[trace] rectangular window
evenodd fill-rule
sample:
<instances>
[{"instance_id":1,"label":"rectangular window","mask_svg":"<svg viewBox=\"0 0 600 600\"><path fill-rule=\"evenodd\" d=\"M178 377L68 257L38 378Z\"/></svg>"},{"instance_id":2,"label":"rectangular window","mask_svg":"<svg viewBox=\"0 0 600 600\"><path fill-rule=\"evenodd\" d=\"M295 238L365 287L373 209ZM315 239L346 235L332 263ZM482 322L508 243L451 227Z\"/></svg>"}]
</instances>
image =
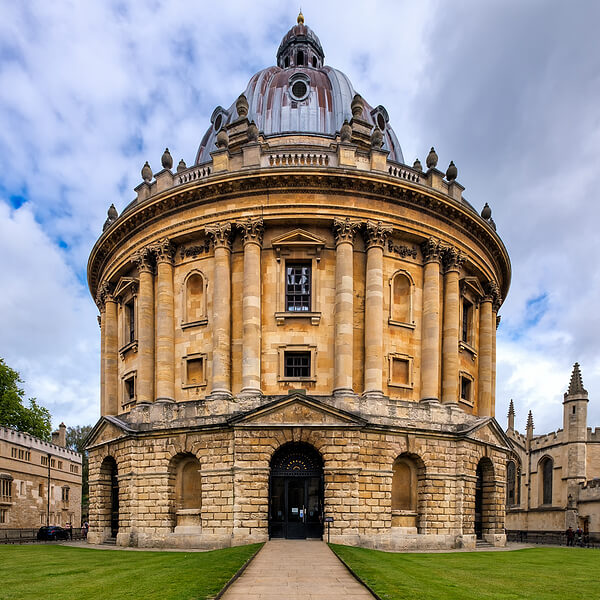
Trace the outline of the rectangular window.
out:
<instances>
[{"instance_id":1,"label":"rectangular window","mask_svg":"<svg viewBox=\"0 0 600 600\"><path fill-rule=\"evenodd\" d=\"M134 300L131 300L125 304L126 328L126 343L131 343L135 341L135 305Z\"/></svg>"},{"instance_id":2,"label":"rectangular window","mask_svg":"<svg viewBox=\"0 0 600 600\"><path fill-rule=\"evenodd\" d=\"M69 500L69 488L67 487L63 487L62 490L62 501L64 502L68 502Z\"/></svg>"},{"instance_id":3,"label":"rectangular window","mask_svg":"<svg viewBox=\"0 0 600 600\"><path fill-rule=\"evenodd\" d=\"M71 464L70 467L70 472L76 474L80 473L79 472L79 468L78 465Z\"/></svg>"},{"instance_id":4,"label":"rectangular window","mask_svg":"<svg viewBox=\"0 0 600 600\"><path fill-rule=\"evenodd\" d=\"M0 509L0 524L4 524L8 522L8 511L9 510L1 508L3 509Z\"/></svg>"},{"instance_id":5,"label":"rectangular window","mask_svg":"<svg viewBox=\"0 0 600 600\"><path fill-rule=\"evenodd\" d=\"M41 459L41 464L44 466L48 466L48 460L49 460L47 456L42 456Z\"/></svg>"},{"instance_id":6,"label":"rectangular window","mask_svg":"<svg viewBox=\"0 0 600 600\"><path fill-rule=\"evenodd\" d=\"M463 402L472 403L471 394L471 381L469 378L462 376L460 381L461 381L461 399Z\"/></svg>"},{"instance_id":7,"label":"rectangular window","mask_svg":"<svg viewBox=\"0 0 600 600\"><path fill-rule=\"evenodd\" d=\"M311 265L306 263L286 263L286 311L291 312L310 312L311 308Z\"/></svg>"},{"instance_id":8,"label":"rectangular window","mask_svg":"<svg viewBox=\"0 0 600 600\"><path fill-rule=\"evenodd\" d=\"M311 352L295 351L290 352L285 352L284 357L284 377L287 379L310 378L311 374Z\"/></svg>"},{"instance_id":9,"label":"rectangular window","mask_svg":"<svg viewBox=\"0 0 600 600\"><path fill-rule=\"evenodd\" d=\"M56 460L51 458L50 463L51 468L56 468Z\"/></svg>"},{"instance_id":10,"label":"rectangular window","mask_svg":"<svg viewBox=\"0 0 600 600\"><path fill-rule=\"evenodd\" d=\"M463 300L462 323L462 341L466 343L471 344L472 332L472 327L473 307L472 303L465 299Z\"/></svg>"},{"instance_id":11,"label":"rectangular window","mask_svg":"<svg viewBox=\"0 0 600 600\"><path fill-rule=\"evenodd\" d=\"M17 458L18 456L18 452L17 448L13 448L15 447L11 448L11 457L13 458Z\"/></svg>"},{"instance_id":12,"label":"rectangular window","mask_svg":"<svg viewBox=\"0 0 600 600\"><path fill-rule=\"evenodd\" d=\"M10 501L12 496L12 480L8 479L2 479L0 487L0 495L3 501Z\"/></svg>"},{"instance_id":13,"label":"rectangular window","mask_svg":"<svg viewBox=\"0 0 600 600\"><path fill-rule=\"evenodd\" d=\"M130 377L124 381L125 397L124 399L126 403L135 401L135 377Z\"/></svg>"},{"instance_id":14,"label":"rectangular window","mask_svg":"<svg viewBox=\"0 0 600 600\"><path fill-rule=\"evenodd\" d=\"M57 468L62 470L63 466L63 462L62 461L58 461L58 465Z\"/></svg>"},{"instance_id":15,"label":"rectangular window","mask_svg":"<svg viewBox=\"0 0 600 600\"><path fill-rule=\"evenodd\" d=\"M393 357L391 360L391 381L392 385L406 386L410 386L410 365L409 360L400 358Z\"/></svg>"},{"instance_id":16,"label":"rectangular window","mask_svg":"<svg viewBox=\"0 0 600 600\"><path fill-rule=\"evenodd\" d=\"M204 381L203 358L191 358L186 361L186 380L188 385L201 385Z\"/></svg>"},{"instance_id":17,"label":"rectangular window","mask_svg":"<svg viewBox=\"0 0 600 600\"><path fill-rule=\"evenodd\" d=\"M44 489L43 484L39 484L38 487L38 494L40 498L43 498L44 493Z\"/></svg>"}]
</instances>

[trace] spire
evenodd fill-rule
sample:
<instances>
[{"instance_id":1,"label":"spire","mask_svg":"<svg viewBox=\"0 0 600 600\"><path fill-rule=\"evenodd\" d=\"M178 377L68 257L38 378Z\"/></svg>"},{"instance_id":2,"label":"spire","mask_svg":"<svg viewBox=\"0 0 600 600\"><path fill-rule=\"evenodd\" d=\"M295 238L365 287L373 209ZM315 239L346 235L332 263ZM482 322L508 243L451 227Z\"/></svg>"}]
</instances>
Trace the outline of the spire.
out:
<instances>
[{"instance_id":1,"label":"spire","mask_svg":"<svg viewBox=\"0 0 600 600\"><path fill-rule=\"evenodd\" d=\"M514 430L514 425L515 413L513 400L511 399L510 401L508 415L508 429L510 430Z\"/></svg>"},{"instance_id":2,"label":"spire","mask_svg":"<svg viewBox=\"0 0 600 600\"><path fill-rule=\"evenodd\" d=\"M582 378L580 370L579 363L575 362L572 373L568 390L568 395L583 394L587 393L583 386Z\"/></svg>"},{"instance_id":3,"label":"spire","mask_svg":"<svg viewBox=\"0 0 600 600\"><path fill-rule=\"evenodd\" d=\"M530 410L528 414L527 423L527 431L531 430L533 433L534 425L532 411Z\"/></svg>"}]
</instances>

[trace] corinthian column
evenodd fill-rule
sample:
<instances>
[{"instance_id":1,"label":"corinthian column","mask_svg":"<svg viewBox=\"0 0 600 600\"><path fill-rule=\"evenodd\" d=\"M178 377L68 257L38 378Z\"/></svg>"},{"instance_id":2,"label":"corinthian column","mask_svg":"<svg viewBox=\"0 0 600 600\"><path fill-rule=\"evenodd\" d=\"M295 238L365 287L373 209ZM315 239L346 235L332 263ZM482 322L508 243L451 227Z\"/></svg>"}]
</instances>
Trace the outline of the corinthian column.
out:
<instances>
[{"instance_id":1,"label":"corinthian column","mask_svg":"<svg viewBox=\"0 0 600 600\"><path fill-rule=\"evenodd\" d=\"M103 294L105 306L104 321L104 345L101 352L104 356L104 404L105 414L110 415L117 415L119 411L118 400L118 329L117 302L112 294L112 290L107 283Z\"/></svg>"},{"instance_id":2,"label":"corinthian column","mask_svg":"<svg viewBox=\"0 0 600 600\"><path fill-rule=\"evenodd\" d=\"M175 394L174 389L174 366L175 361L174 340L174 301L173 278L173 263L175 248L171 241L165 238L151 247L156 257L157 271L156 342L156 392L157 400L165 400L174 401Z\"/></svg>"},{"instance_id":3,"label":"corinthian column","mask_svg":"<svg viewBox=\"0 0 600 600\"><path fill-rule=\"evenodd\" d=\"M479 416L494 416L494 406L495 352L496 316L499 305L499 290L494 281L486 285L486 294L480 303L479 348L479 371L478 375L479 383L478 391L479 399Z\"/></svg>"},{"instance_id":4,"label":"corinthian column","mask_svg":"<svg viewBox=\"0 0 600 600\"><path fill-rule=\"evenodd\" d=\"M106 372L105 345L106 321L105 302L103 297L102 288L104 286L99 286L97 292L95 301L100 313L98 317L98 321L101 332L100 348L101 352L100 381L100 392L101 412L101 416L107 414L106 409L105 376Z\"/></svg>"},{"instance_id":5,"label":"corinthian column","mask_svg":"<svg viewBox=\"0 0 600 600\"><path fill-rule=\"evenodd\" d=\"M243 237L244 261L242 311L243 330L242 353L242 394L250 396L261 394L261 257L262 240L264 231L263 219L259 218L253 219L249 218L245 221L237 223Z\"/></svg>"},{"instance_id":6,"label":"corinthian column","mask_svg":"<svg viewBox=\"0 0 600 600\"><path fill-rule=\"evenodd\" d=\"M383 395L382 381L383 377L383 251L386 239L391 232L391 228L383 226L381 222L375 223L367 222L365 236L365 240L367 251L365 293L365 362L364 395Z\"/></svg>"},{"instance_id":7,"label":"corinthian column","mask_svg":"<svg viewBox=\"0 0 600 600\"><path fill-rule=\"evenodd\" d=\"M444 282L444 301L442 355L442 402L458 404L459 392L459 332L460 310L459 272L463 259L460 252L455 248L451 247L444 250L444 265L445 269Z\"/></svg>"},{"instance_id":8,"label":"corinthian column","mask_svg":"<svg viewBox=\"0 0 600 600\"><path fill-rule=\"evenodd\" d=\"M421 401L439 401L440 357L440 285L439 280L440 270L441 248L438 240L431 238L421 245L424 263L423 308L423 326L421 368Z\"/></svg>"},{"instance_id":9,"label":"corinthian column","mask_svg":"<svg viewBox=\"0 0 600 600\"><path fill-rule=\"evenodd\" d=\"M206 233L212 240L214 247L214 275L213 298L213 325L212 329L213 341L212 366L212 381L211 394L231 397L231 371L230 360L231 338L231 272L230 261L232 234L231 223L210 226L206 228Z\"/></svg>"},{"instance_id":10,"label":"corinthian column","mask_svg":"<svg viewBox=\"0 0 600 600\"><path fill-rule=\"evenodd\" d=\"M153 275L152 254L149 248L142 248L134 257L139 273L138 326L138 344L139 370L137 378L137 398L139 403L149 403L154 401L154 290Z\"/></svg>"},{"instance_id":11,"label":"corinthian column","mask_svg":"<svg viewBox=\"0 0 600 600\"><path fill-rule=\"evenodd\" d=\"M334 394L344 395L353 393L353 321L354 317L353 308L353 246L355 233L360 226L360 222L353 222L347 219L335 219L333 227L336 246L335 304L334 365Z\"/></svg>"}]
</instances>

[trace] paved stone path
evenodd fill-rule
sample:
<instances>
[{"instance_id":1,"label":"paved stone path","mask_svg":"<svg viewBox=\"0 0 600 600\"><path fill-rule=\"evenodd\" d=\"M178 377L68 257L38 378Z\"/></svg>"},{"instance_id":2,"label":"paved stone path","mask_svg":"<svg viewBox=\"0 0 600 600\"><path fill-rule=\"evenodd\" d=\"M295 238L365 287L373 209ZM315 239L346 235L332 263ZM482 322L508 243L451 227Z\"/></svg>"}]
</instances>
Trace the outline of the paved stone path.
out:
<instances>
[{"instance_id":1,"label":"paved stone path","mask_svg":"<svg viewBox=\"0 0 600 600\"><path fill-rule=\"evenodd\" d=\"M374 598L365 587L358 583L324 542L315 540L272 540L267 542L238 580L236 580L223 596L223 600L372 600Z\"/></svg>"}]
</instances>

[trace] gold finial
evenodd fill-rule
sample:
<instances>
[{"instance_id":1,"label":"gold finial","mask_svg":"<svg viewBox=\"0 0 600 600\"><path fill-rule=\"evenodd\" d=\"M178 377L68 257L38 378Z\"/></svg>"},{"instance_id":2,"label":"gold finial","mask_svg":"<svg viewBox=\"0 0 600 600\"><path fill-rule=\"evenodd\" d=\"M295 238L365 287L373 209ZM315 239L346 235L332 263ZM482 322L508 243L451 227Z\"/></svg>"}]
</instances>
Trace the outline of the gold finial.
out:
<instances>
[{"instance_id":1,"label":"gold finial","mask_svg":"<svg viewBox=\"0 0 600 600\"><path fill-rule=\"evenodd\" d=\"M304 24L304 17L302 13L301 8L299 14L297 18L297 23L300 24Z\"/></svg>"}]
</instances>

